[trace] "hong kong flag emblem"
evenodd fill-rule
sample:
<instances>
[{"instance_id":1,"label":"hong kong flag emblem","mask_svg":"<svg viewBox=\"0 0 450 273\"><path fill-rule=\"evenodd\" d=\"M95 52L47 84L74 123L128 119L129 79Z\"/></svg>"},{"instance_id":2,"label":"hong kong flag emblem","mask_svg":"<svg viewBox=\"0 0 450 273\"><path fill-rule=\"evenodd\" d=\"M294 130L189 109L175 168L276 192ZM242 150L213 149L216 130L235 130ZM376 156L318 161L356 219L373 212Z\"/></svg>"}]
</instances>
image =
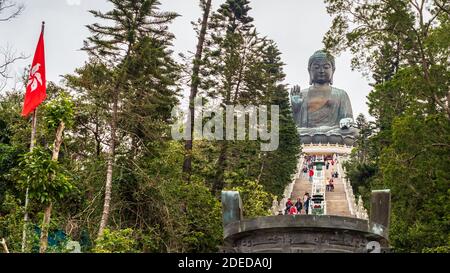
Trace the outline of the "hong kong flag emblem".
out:
<instances>
[{"instance_id":1,"label":"hong kong flag emblem","mask_svg":"<svg viewBox=\"0 0 450 273\"><path fill-rule=\"evenodd\" d=\"M22 116L28 116L32 112L45 100L46 96L46 84L45 65L44 42L43 34L44 34L43 28L42 28L32 64L30 71L29 78L27 83L24 104L22 112Z\"/></svg>"}]
</instances>

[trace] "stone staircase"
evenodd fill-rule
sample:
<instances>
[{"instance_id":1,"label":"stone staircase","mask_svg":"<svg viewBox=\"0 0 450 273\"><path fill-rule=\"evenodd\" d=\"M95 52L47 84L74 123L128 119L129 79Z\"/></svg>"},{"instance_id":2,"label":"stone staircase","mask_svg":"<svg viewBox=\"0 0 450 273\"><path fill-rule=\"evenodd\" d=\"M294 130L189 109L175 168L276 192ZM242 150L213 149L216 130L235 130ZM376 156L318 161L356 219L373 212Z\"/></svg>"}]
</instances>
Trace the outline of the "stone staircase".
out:
<instances>
[{"instance_id":1,"label":"stone staircase","mask_svg":"<svg viewBox=\"0 0 450 273\"><path fill-rule=\"evenodd\" d=\"M334 180L334 192L326 192L325 196L326 206L326 214L330 215L352 217L348 204L344 186L341 178L335 179ZM303 173L300 173L300 177L296 179L291 195L291 199L294 204L299 196L303 199L305 192L312 193L312 185L309 181L308 177L303 175ZM331 178L331 165L329 170L325 170L324 174L326 179Z\"/></svg>"},{"instance_id":2,"label":"stone staircase","mask_svg":"<svg viewBox=\"0 0 450 273\"><path fill-rule=\"evenodd\" d=\"M334 178L334 191L330 191L326 192L325 196L327 211L327 215L331 215L342 216L352 217L350 210L348 206L348 203L345 191L344 185L341 178L342 174L341 173L338 179ZM331 177L331 168L325 171L327 179Z\"/></svg>"},{"instance_id":3,"label":"stone staircase","mask_svg":"<svg viewBox=\"0 0 450 273\"><path fill-rule=\"evenodd\" d=\"M291 200L292 200L294 204L299 196L303 202L303 197L306 191L307 192L311 194L312 186L310 182L309 181L307 176L303 176L303 174L301 171L300 177L296 179L296 183L294 185L291 195Z\"/></svg>"}]
</instances>

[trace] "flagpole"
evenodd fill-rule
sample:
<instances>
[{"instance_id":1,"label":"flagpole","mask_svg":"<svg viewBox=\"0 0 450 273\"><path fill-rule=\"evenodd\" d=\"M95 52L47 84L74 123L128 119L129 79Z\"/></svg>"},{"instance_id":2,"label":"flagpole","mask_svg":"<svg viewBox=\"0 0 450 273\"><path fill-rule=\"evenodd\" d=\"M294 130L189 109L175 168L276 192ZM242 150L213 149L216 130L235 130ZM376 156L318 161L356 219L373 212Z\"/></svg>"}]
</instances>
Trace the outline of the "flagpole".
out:
<instances>
[{"instance_id":1,"label":"flagpole","mask_svg":"<svg viewBox=\"0 0 450 273\"><path fill-rule=\"evenodd\" d=\"M27 208L28 208L29 198L29 187L27 187L26 192L25 198L24 215L24 221L22 239L22 244L21 249L22 253L25 252L26 244L26 239L27 235L26 233L28 220L29 220ZM32 121L32 130L31 134L30 151L31 152L33 151L35 144L36 133L37 117L37 108L39 107L36 107L33 112ZM45 26L45 22L44 21L42 23L41 32L43 35Z\"/></svg>"},{"instance_id":2,"label":"flagpole","mask_svg":"<svg viewBox=\"0 0 450 273\"><path fill-rule=\"evenodd\" d=\"M24 217L24 222L22 238L22 252L26 251L25 250L26 244L26 233L28 218L28 211L27 211L29 200L29 187L27 187L26 192L25 198ZM37 118L37 108L33 111L32 122L32 128L31 137L30 148L30 152L32 152L35 145L36 132Z\"/></svg>"}]
</instances>

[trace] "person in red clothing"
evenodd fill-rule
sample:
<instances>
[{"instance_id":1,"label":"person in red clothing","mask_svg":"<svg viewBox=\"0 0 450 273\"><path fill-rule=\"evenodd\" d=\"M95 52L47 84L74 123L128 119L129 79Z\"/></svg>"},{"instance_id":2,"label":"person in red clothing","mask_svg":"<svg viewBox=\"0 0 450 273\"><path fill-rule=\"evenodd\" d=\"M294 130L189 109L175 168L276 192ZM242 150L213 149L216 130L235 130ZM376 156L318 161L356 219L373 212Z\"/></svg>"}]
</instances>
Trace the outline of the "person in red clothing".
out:
<instances>
[{"instance_id":1,"label":"person in red clothing","mask_svg":"<svg viewBox=\"0 0 450 273\"><path fill-rule=\"evenodd\" d=\"M313 178L312 177L314 176L314 172L312 168L309 170L309 181L312 182Z\"/></svg>"},{"instance_id":2,"label":"person in red clothing","mask_svg":"<svg viewBox=\"0 0 450 273\"><path fill-rule=\"evenodd\" d=\"M291 198L288 198L287 202L286 203L285 214L288 214L290 211L291 207L292 207L294 206L291 200Z\"/></svg>"},{"instance_id":3,"label":"person in red clothing","mask_svg":"<svg viewBox=\"0 0 450 273\"><path fill-rule=\"evenodd\" d=\"M298 213L296 206L291 206L289 210L289 214L292 215L294 215Z\"/></svg>"}]
</instances>

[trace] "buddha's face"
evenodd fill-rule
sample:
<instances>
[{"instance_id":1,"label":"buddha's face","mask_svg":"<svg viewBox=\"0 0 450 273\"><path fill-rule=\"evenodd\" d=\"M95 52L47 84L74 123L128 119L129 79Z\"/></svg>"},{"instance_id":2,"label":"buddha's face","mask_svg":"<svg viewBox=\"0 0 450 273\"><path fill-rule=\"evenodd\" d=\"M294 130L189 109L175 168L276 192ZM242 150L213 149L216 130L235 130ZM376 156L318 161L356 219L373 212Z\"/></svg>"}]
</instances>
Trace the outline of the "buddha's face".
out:
<instances>
[{"instance_id":1,"label":"buddha's face","mask_svg":"<svg viewBox=\"0 0 450 273\"><path fill-rule=\"evenodd\" d=\"M333 68L331 62L326 59L317 59L312 62L312 63L309 71L311 79L311 83L326 84L330 84L332 83L333 73Z\"/></svg>"}]
</instances>

